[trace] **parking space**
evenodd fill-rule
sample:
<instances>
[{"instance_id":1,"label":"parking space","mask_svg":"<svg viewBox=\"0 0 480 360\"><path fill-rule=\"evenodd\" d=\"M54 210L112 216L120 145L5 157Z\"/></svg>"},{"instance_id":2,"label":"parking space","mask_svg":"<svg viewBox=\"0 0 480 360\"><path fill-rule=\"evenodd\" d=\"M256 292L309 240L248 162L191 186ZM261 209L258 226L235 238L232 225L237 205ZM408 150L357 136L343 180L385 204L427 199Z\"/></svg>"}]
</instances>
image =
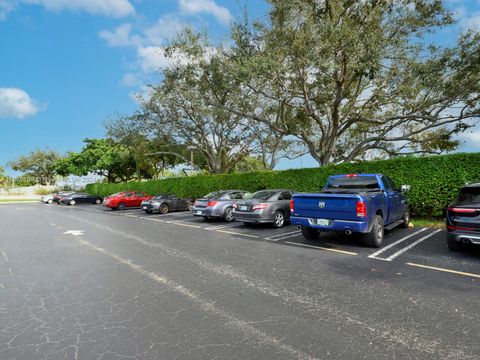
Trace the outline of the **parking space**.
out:
<instances>
[{"instance_id":1,"label":"parking space","mask_svg":"<svg viewBox=\"0 0 480 360\"><path fill-rule=\"evenodd\" d=\"M66 209L102 213L108 216L118 216L137 219L140 221L161 223L208 232L213 231L228 236L253 241L261 241L273 243L283 246L287 246L327 252L348 256L356 256L374 262L401 264L421 270L445 272L459 276L465 276L473 278L480 277L480 252L477 248L473 248L468 251L456 253L450 252L446 246L444 229L414 228L405 229L397 228L385 232L384 245L379 249L368 248L363 245L359 236L334 233L322 233L320 239L314 241L305 239L302 235L300 230L293 226L286 226L280 229L275 229L268 225L260 225L246 226L242 223L237 222L227 223L220 220L207 221L200 217L195 217L189 212L174 212L163 215L159 214L147 214L138 208L121 211L114 211L95 205L72 207L65 206Z\"/></svg>"}]
</instances>

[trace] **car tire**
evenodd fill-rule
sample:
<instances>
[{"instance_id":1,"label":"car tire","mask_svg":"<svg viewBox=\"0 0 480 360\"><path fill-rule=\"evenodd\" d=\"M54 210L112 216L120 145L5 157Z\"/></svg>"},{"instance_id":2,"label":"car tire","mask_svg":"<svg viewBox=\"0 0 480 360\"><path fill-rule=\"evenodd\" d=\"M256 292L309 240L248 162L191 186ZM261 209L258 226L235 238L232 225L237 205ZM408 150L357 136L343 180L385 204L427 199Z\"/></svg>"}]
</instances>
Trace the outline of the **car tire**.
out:
<instances>
[{"instance_id":1,"label":"car tire","mask_svg":"<svg viewBox=\"0 0 480 360\"><path fill-rule=\"evenodd\" d=\"M403 222L403 223L398 226L401 228L408 228L410 223L410 214L408 210L403 214L402 218Z\"/></svg>"},{"instance_id":2,"label":"car tire","mask_svg":"<svg viewBox=\"0 0 480 360\"><path fill-rule=\"evenodd\" d=\"M73 206L76 205L76 201L74 200L70 200L69 203L69 205Z\"/></svg>"},{"instance_id":3,"label":"car tire","mask_svg":"<svg viewBox=\"0 0 480 360\"><path fill-rule=\"evenodd\" d=\"M447 237L447 245L450 251L455 252L461 251L463 248L463 244L449 237Z\"/></svg>"},{"instance_id":4,"label":"car tire","mask_svg":"<svg viewBox=\"0 0 480 360\"><path fill-rule=\"evenodd\" d=\"M376 215L374 219L373 225L371 230L368 234L364 234L363 241L364 244L369 247L373 247L377 248L381 247L383 243L384 233L384 222L382 217L378 215Z\"/></svg>"},{"instance_id":5,"label":"car tire","mask_svg":"<svg viewBox=\"0 0 480 360\"><path fill-rule=\"evenodd\" d=\"M118 210L125 210L126 206L126 204L122 202L121 203L120 202L116 208Z\"/></svg>"},{"instance_id":6,"label":"car tire","mask_svg":"<svg viewBox=\"0 0 480 360\"><path fill-rule=\"evenodd\" d=\"M100 204L102 203L102 200L100 199L96 199L95 204L99 205Z\"/></svg>"},{"instance_id":7,"label":"car tire","mask_svg":"<svg viewBox=\"0 0 480 360\"><path fill-rule=\"evenodd\" d=\"M282 211L276 211L274 214L274 218L273 227L279 229L277 228L282 228L285 224L285 217Z\"/></svg>"},{"instance_id":8,"label":"car tire","mask_svg":"<svg viewBox=\"0 0 480 360\"><path fill-rule=\"evenodd\" d=\"M318 240L320 237L320 231L314 228L302 227L301 230L303 237L309 240Z\"/></svg>"},{"instance_id":9,"label":"car tire","mask_svg":"<svg viewBox=\"0 0 480 360\"><path fill-rule=\"evenodd\" d=\"M187 206L188 211L192 211L194 206L194 202L189 202Z\"/></svg>"},{"instance_id":10,"label":"car tire","mask_svg":"<svg viewBox=\"0 0 480 360\"><path fill-rule=\"evenodd\" d=\"M227 222L233 222L234 220L233 212L233 208L231 207L227 207L224 212L223 219Z\"/></svg>"},{"instance_id":11,"label":"car tire","mask_svg":"<svg viewBox=\"0 0 480 360\"><path fill-rule=\"evenodd\" d=\"M165 215L163 214L167 214L169 211L169 206L166 204L161 204L159 208L159 213Z\"/></svg>"},{"instance_id":12,"label":"car tire","mask_svg":"<svg viewBox=\"0 0 480 360\"><path fill-rule=\"evenodd\" d=\"M51 199L47 201L48 204L52 204L53 203L53 199L52 201Z\"/></svg>"}]
</instances>

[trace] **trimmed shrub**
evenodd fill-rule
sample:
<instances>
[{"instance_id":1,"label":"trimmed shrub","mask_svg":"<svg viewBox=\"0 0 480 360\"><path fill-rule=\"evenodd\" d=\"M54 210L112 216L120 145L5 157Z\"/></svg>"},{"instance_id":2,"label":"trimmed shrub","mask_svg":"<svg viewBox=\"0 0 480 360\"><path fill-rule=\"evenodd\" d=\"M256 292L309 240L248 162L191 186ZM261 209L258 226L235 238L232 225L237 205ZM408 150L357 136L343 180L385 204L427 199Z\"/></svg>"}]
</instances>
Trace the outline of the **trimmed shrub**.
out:
<instances>
[{"instance_id":1,"label":"trimmed shrub","mask_svg":"<svg viewBox=\"0 0 480 360\"><path fill-rule=\"evenodd\" d=\"M99 183L87 185L87 192L100 196L105 196L118 192L128 190L137 190L152 194L163 192L176 194L181 197L198 198L211 191L223 189L238 189L252 192L263 189L291 189L301 192L318 192L324 187L329 176L337 174L360 173L379 173L389 176L399 185L406 184L411 185L411 190L408 194L411 211L415 216L441 216L450 202L455 198L460 187L470 182L480 181L480 153L468 153L426 157L410 157L379 161L342 164L319 168L295 169L280 171L260 171L240 174L204 175L187 178L180 178L141 182L134 182L114 184Z\"/></svg>"}]
</instances>

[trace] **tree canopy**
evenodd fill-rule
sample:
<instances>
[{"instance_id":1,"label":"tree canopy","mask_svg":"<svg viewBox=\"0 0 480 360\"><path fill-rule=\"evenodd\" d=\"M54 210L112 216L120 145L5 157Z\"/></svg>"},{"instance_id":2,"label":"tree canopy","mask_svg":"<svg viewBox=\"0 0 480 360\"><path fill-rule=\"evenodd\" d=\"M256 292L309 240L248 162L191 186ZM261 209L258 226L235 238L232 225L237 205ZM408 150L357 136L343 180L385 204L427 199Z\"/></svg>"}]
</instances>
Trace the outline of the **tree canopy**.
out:
<instances>
[{"instance_id":1,"label":"tree canopy","mask_svg":"<svg viewBox=\"0 0 480 360\"><path fill-rule=\"evenodd\" d=\"M13 170L21 172L34 179L31 183L36 183L44 185L55 184L55 169L56 163L61 157L58 153L52 150L47 149L45 150L36 150L31 152L27 155L21 156L8 164Z\"/></svg>"}]
</instances>

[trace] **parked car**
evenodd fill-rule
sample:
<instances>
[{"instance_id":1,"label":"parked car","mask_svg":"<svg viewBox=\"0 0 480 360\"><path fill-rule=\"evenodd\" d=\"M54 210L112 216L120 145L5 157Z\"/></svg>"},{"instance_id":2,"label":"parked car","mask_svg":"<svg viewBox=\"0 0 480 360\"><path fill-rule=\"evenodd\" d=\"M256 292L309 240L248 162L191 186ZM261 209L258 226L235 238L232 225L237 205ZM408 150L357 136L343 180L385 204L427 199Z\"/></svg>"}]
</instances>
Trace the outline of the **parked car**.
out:
<instances>
[{"instance_id":1,"label":"parked car","mask_svg":"<svg viewBox=\"0 0 480 360\"><path fill-rule=\"evenodd\" d=\"M166 214L171 211L192 211L194 203L192 199L184 198L178 198L177 196L170 194L159 194L154 197L150 200L146 200L142 202L141 207L146 213L151 214L154 212L157 212L161 214Z\"/></svg>"},{"instance_id":2,"label":"parked car","mask_svg":"<svg viewBox=\"0 0 480 360\"><path fill-rule=\"evenodd\" d=\"M41 197L40 201L46 204L51 204L53 203L53 199L55 194L49 194L47 195L41 196Z\"/></svg>"},{"instance_id":3,"label":"parked car","mask_svg":"<svg viewBox=\"0 0 480 360\"><path fill-rule=\"evenodd\" d=\"M207 220L212 219L223 219L229 222L234 220L233 215L233 205L237 200L242 200L247 192L240 190L221 190L212 192L197 200L194 204L192 211L194 216L200 216Z\"/></svg>"},{"instance_id":4,"label":"parked car","mask_svg":"<svg viewBox=\"0 0 480 360\"><path fill-rule=\"evenodd\" d=\"M70 191L62 191L57 193L56 192L53 196L52 201L54 203L60 204L60 202L63 198L63 197L71 195L75 193L76 192Z\"/></svg>"},{"instance_id":5,"label":"parked car","mask_svg":"<svg viewBox=\"0 0 480 360\"><path fill-rule=\"evenodd\" d=\"M399 226L408 228L410 219L408 205L404 192L408 191L409 186L405 185L399 189L392 180L386 176L378 174L350 174L346 175L338 175L330 177L323 191L316 194L295 194L291 202L291 222L302 230L302 234L309 239L317 239L321 231L328 231L341 232L346 234L359 233L363 234L363 240L365 245L373 247L379 247L383 244L384 230Z\"/></svg>"},{"instance_id":6,"label":"parked car","mask_svg":"<svg viewBox=\"0 0 480 360\"><path fill-rule=\"evenodd\" d=\"M123 192L117 193L104 198L103 206L110 208L114 210L123 210L128 207L140 207L143 201L152 199L152 196L149 195L142 192L136 191L125 191Z\"/></svg>"},{"instance_id":7,"label":"parked car","mask_svg":"<svg viewBox=\"0 0 480 360\"><path fill-rule=\"evenodd\" d=\"M60 201L61 204L73 205L82 204L100 204L102 203L102 199L100 197L91 195L86 193L73 193L75 194L68 195L63 197Z\"/></svg>"},{"instance_id":8,"label":"parked car","mask_svg":"<svg viewBox=\"0 0 480 360\"><path fill-rule=\"evenodd\" d=\"M246 224L265 223L273 224L274 227L279 228L283 227L286 222L290 220L290 202L294 192L290 190L261 190L233 204L233 216L235 220Z\"/></svg>"},{"instance_id":9,"label":"parked car","mask_svg":"<svg viewBox=\"0 0 480 360\"><path fill-rule=\"evenodd\" d=\"M480 183L465 186L460 190L456 199L449 207L447 211L446 221L447 229L447 242L448 248L452 251L460 251L465 245L472 244L480 245Z\"/></svg>"}]
</instances>

